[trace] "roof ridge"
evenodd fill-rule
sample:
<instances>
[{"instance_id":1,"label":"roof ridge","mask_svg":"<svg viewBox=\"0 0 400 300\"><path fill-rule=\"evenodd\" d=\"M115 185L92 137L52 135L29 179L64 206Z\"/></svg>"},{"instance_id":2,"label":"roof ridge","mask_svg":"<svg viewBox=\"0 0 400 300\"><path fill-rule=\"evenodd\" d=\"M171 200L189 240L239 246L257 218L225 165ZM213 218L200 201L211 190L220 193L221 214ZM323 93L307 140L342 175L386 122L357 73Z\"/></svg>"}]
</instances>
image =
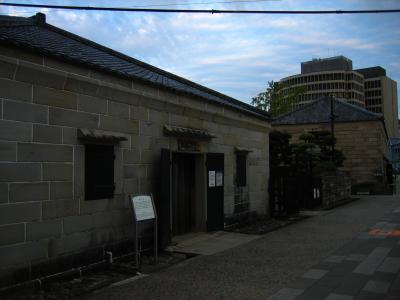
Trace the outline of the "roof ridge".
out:
<instances>
[{"instance_id":1,"label":"roof ridge","mask_svg":"<svg viewBox=\"0 0 400 300\"><path fill-rule=\"evenodd\" d=\"M294 110L280 115L275 118L274 117L274 121L282 118L291 114L296 113L309 107L316 104L318 102L323 100L329 97L323 97L316 99L311 102L301 106L295 109Z\"/></svg>"},{"instance_id":2,"label":"roof ridge","mask_svg":"<svg viewBox=\"0 0 400 300\"><path fill-rule=\"evenodd\" d=\"M321 109L321 105L329 111L329 106L327 102L333 99L335 107L334 113L337 113L336 110L341 111L346 111L350 114L358 114L358 119L371 120L383 120L383 116L380 114L376 114L356 105L348 103L346 100L338 98L331 98L327 96L320 98L297 109L279 116L273 120L273 124L285 124L289 120L293 118L298 118L299 114L308 114L309 109L317 111Z\"/></svg>"},{"instance_id":3,"label":"roof ridge","mask_svg":"<svg viewBox=\"0 0 400 300\"><path fill-rule=\"evenodd\" d=\"M3 26L31 26L35 24L36 23L34 19L31 17L24 17L16 16L0 15L0 25Z\"/></svg>"},{"instance_id":4,"label":"roof ridge","mask_svg":"<svg viewBox=\"0 0 400 300\"><path fill-rule=\"evenodd\" d=\"M336 98L337 101L342 104L348 106L361 112L362 113L381 118L381 117L383 118L382 114L372 112L363 107L357 106L359 105L354 105L342 100L340 100Z\"/></svg>"}]
</instances>

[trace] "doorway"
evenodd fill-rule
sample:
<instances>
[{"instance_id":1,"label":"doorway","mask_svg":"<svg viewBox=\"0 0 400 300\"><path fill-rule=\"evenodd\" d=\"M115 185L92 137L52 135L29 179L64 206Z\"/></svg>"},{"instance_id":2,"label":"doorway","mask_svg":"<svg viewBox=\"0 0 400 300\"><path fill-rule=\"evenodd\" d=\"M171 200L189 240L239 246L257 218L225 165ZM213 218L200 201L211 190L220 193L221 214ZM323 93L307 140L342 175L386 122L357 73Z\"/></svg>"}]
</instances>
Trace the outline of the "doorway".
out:
<instances>
[{"instance_id":1,"label":"doorway","mask_svg":"<svg viewBox=\"0 0 400 300\"><path fill-rule=\"evenodd\" d=\"M224 195L224 154L180 152L173 152L168 149L161 149L160 190L160 197L156 203L159 219L159 244L162 249L169 245L173 236L176 236L191 232L202 232L219 230L223 230L224 224L224 215L223 211Z\"/></svg>"},{"instance_id":2,"label":"doorway","mask_svg":"<svg viewBox=\"0 0 400 300\"><path fill-rule=\"evenodd\" d=\"M224 229L224 161L224 155L220 153L208 153L207 156L207 231L215 231Z\"/></svg>"},{"instance_id":3,"label":"doorway","mask_svg":"<svg viewBox=\"0 0 400 300\"><path fill-rule=\"evenodd\" d=\"M174 236L192 232L204 231L206 227L206 216L205 214L206 208L204 188L204 156L200 154L186 153L172 153L172 174L171 205L172 235Z\"/></svg>"}]
</instances>

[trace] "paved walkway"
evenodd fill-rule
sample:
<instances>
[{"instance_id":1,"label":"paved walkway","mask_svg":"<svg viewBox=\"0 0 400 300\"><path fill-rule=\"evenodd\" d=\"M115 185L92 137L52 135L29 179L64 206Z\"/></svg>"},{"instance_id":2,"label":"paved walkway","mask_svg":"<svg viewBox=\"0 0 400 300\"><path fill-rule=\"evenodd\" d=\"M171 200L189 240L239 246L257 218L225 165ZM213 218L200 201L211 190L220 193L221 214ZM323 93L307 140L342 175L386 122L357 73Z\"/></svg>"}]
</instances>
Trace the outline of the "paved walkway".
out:
<instances>
[{"instance_id":1,"label":"paved walkway","mask_svg":"<svg viewBox=\"0 0 400 300\"><path fill-rule=\"evenodd\" d=\"M382 293L374 293L370 291L395 292L397 274L388 272L398 268L396 258L400 258L398 237L383 236L383 231L374 231L374 235L367 231L361 232L376 223L376 229L388 229L393 230L395 225L400 223L400 219L394 219L399 213L390 214L381 219L384 215L400 206L400 197L382 196L370 196L331 210L328 214L315 216L263 236L248 243L211 255L202 255L185 262L118 287L109 288L81 298L94 300L123 299L230 299L292 299L296 298L312 300L323 299L349 299L355 293L365 296L371 296L375 299L385 299ZM372 275L362 274L371 270L375 270ZM352 273L357 269L360 273ZM326 284L332 286L325 289ZM357 299L372 299L370 298L353 298ZM364 283L360 278L367 279Z\"/></svg>"},{"instance_id":2,"label":"paved walkway","mask_svg":"<svg viewBox=\"0 0 400 300\"><path fill-rule=\"evenodd\" d=\"M331 255L307 271L299 278L267 299L272 300L348 300L374 299L395 300L400 300L400 207L387 214L376 223L358 235L353 241L337 250Z\"/></svg>"},{"instance_id":3,"label":"paved walkway","mask_svg":"<svg viewBox=\"0 0 400 300\"><path fill-rule=\"evenodd\" d=\"M257 235L253 235L236 233L223 231L216 231L218 232L206 233L202 232L198 233L189 234L173 239L173 245L167 247L167 251L183 253L195 254L200 255L211 255L248 243L253 240L261 238L261 236Z\"/></svg>"}]
</instances>

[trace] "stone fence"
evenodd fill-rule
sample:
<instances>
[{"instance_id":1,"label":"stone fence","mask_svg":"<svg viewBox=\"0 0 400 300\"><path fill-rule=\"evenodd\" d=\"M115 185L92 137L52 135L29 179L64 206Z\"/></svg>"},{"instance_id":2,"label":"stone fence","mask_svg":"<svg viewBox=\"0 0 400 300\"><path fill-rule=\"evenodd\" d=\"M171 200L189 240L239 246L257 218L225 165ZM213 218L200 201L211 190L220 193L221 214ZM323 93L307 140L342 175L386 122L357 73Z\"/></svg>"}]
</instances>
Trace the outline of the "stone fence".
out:
<instances>
[{"instance_id":1,"label":"stone fence","mask_svg":"<svg viewBox=\"0 0 400 300\"><path fill-rule=\"evenodd\" d=\"M349 174L345 172L341 171L337 171L333 172L328 172L321 175L321 182L322 204L323 208L327 209L332 208L341 204L345 202L350 199L351 193L351 179Z\"/></svg>"}]
</instances>

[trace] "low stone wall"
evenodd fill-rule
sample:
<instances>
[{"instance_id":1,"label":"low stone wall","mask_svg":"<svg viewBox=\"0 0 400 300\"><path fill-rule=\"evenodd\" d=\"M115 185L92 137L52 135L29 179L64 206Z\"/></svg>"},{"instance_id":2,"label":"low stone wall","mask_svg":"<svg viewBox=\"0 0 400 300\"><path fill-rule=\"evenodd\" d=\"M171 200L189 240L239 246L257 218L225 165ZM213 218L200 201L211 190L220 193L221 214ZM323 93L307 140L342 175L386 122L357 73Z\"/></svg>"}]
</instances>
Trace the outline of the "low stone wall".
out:
<instances>
[{"instance_id":1,"label":"low stone wall","mask_svg":"<svg viewBox=\"0 0 400 300\"><path fill-rule=\"evenodd\" d=\"M332 208L336 206L341 204L351 197L351 178L349 174L345 172L341 171L337 171L335 172L331 172L322 174L321 178L321 182L322 190L321 189L322 197L322 206L325 208Z\"/></svg>"}]
</instances>

